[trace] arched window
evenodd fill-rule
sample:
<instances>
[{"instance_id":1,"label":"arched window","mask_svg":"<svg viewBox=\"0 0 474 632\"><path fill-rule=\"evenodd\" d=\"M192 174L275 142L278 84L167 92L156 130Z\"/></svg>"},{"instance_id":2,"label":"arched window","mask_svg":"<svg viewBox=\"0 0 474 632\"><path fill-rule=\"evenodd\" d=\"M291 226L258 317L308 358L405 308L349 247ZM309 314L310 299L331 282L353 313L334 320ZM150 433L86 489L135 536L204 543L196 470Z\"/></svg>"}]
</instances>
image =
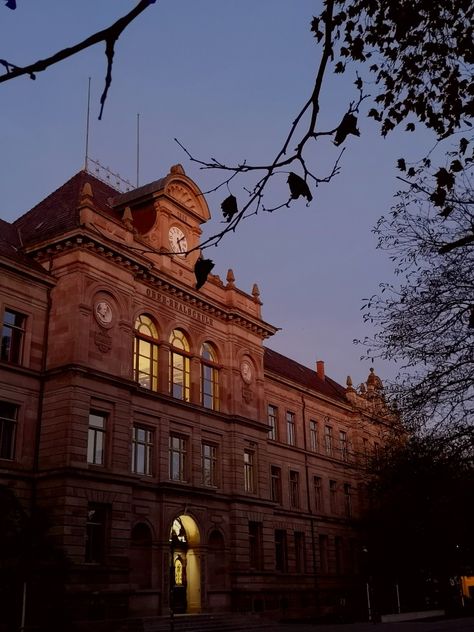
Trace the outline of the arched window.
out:
<instances>
[{"instance_id":1,"label":"arched window","mask_svg":"<svg viewBox=\"0 0 474 632\"><path fill-rule=\"evenodd\" d=\"M217 355L213 347L209 342L204 342L201 348L201 404L207 408L214 410L219 410L219 388L217 360Z\"/></svg>"},{"instance_id":2,"label":"arched window","mask_svg":"<svg viewBox=\"0 0 474 632\"><path fill-rule=\"evenodd\" d=\"M189 343L184 333L178 329L174 329L171 334L169 341L171 346L169 355L170 361L170 392L172 396L185 401L190 401L190 363L189 354L190 350Z\"/></svg>"},{"instance_id":3,"label":"arched window","mask_svg":"<svg viewBox=\"0 0 474 632\"><path fill-rule=\"evenodd\" d=\"M145 314L140 314L135 321L134 356L134 380L138 382L142 387L155 391L158 389L158 334L156 326L150 317Z\"/></svg>"}]
</instances>

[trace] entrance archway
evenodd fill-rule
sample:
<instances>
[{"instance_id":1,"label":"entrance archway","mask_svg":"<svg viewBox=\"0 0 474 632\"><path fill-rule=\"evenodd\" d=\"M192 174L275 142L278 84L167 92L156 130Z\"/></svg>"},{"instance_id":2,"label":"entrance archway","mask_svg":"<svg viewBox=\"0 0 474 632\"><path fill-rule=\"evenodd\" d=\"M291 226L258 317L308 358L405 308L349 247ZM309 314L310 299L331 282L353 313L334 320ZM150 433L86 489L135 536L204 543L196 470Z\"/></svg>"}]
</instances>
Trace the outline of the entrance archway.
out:
<instances>
[{"instance_id":1,"label":"entrance archway","mask_svg":"<svg viewBox=\"0 0 474 632\"><path fill-rule=\"evenodd\" d=\"M170 579L170 607L176 613L195 613L201 611L201 561L199 549L200 543L200 536L199 529L195 521L191 516L183 514L174 519L170 531L169 541L171 558Z\"/></svg>"}]
</instances>

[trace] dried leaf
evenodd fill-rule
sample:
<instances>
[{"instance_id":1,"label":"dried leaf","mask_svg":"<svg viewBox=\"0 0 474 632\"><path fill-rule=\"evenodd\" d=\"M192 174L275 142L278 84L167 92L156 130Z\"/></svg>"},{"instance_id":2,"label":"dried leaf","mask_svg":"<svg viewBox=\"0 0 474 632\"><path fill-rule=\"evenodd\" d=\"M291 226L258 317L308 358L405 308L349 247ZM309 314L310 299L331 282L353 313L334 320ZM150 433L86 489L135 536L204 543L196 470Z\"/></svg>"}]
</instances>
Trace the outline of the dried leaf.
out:
<instances>
[{"instance_id":1,"label":"dried leaf","mask_svg":"<svg viewBox=\"0 0 474 632\"><path fill-rule=\"evenodd\" d=\"M196 289L199 290L204 284L207 280L209 274L213 268L214 264L212 260L208 259L199 258L196 262L194 267L194 271L196 279Z\"/></svg>"},{"instance_id":2,"label":"dried leaf","mask_svg":"<svg viewBox=\"0 0 474 632\"><path fill-rule=\"evenodd\" d=\"M308 185L305 180L293 172L290 172L289 176L287 181L289 186L292 199L297 199L301 196L305 197L310 203L313 198L310 190Z\"/></svg>"}]
</instances>

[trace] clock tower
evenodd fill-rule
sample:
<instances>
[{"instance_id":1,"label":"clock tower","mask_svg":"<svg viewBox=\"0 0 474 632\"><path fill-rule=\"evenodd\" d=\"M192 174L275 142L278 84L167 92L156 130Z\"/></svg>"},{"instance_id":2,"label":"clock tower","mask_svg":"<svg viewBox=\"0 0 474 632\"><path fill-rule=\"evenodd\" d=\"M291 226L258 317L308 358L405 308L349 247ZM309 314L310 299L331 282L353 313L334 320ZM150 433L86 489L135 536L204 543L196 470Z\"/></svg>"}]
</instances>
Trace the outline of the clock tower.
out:
<instances>
[{"instance_id":1,"label":"clock tower","mask_svg":"<svg viewBox=\"0 0 474 632\"><path fill-rule=\"evenodd\" d=\"M114 210L124 213L129 213L136 239L140 240L149 246L151 251L156 251L160 268L171 268L176 267L192 269L199 255L199 240L202 232L201 225L210 219L210 213L204 196L197 185L186 175L182 166L178 164L171 167L167 176L144 186L118 196L113 201Z\"/></svg>"}]
</instances>

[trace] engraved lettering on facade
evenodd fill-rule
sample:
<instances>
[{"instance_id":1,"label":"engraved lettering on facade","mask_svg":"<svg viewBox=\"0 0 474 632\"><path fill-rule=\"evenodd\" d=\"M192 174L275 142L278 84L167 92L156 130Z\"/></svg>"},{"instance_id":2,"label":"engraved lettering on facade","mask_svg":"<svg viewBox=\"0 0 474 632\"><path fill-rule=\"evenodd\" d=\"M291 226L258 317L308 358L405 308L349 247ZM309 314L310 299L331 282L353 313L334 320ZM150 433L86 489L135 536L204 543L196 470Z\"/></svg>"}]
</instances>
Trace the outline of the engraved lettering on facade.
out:
<instances>
[{"instance_id":1,"label":"engraved lettering on facade","mask_svg":"<svg viewBox=\"0 0 474 632\"><path fill-rule=\"evenodd\" d=\"M149 288L147 288L146 293L147 297L152 299L183 314L201 322L207 325L213 326L213 319L178 301Z\"/></svg>"}]
</instances>

